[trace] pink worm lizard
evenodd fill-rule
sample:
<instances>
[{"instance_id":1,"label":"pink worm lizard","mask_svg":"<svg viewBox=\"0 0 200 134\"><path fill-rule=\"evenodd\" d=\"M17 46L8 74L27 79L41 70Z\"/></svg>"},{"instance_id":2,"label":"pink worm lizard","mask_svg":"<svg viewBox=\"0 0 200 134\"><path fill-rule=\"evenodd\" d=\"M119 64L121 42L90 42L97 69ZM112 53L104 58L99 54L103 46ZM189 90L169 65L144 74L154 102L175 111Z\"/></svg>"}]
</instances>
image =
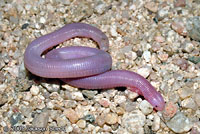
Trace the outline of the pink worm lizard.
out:
<instances>
[{"instance_id":1,"label":"pink worm lizard","mask_svg":"<svg viewBox=\"0 0 200 134\"><path fill-rule=\"evenodd\" d=\"M146 100L157 110L163 110L165 105L163 98L160 93L155 90L155 89L145 78L138 74L130 71L122 70L110 70L112 64L112 60L110 55L106 52L109 46L109 42L107 36L101 31L95 27L87 24L81 23L72 23L65 26L51 33L38 38L30 43L26 49L24 56L24 60L25 66L30 72L38 76L48 78L59 78L70 85L81 88L94 89L104 89L122 86L129 87L131 91L137 92L138 94L143 95ZM45 56L45 58L40 57L46 50L63 42L66 40L73 38L74 37L85 37L93 39L99 45L100 49L92 48L88 47L74 46L59 48L48 52Z\"/></svg>"}]
</instances>

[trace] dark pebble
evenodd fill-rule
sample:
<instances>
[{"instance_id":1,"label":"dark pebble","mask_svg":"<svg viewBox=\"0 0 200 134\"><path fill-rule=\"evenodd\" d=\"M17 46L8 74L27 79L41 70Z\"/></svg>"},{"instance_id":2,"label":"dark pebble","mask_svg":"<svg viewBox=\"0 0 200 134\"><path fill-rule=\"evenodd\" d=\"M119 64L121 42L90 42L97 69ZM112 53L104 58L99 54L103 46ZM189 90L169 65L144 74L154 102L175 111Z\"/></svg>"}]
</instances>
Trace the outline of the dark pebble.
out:
<instances>
[{"instance_id":1,"label":"dark pebble","mask_svg":"<svg viewBox=\"0 0 200 134\"><path fill-rule=\"evenodd\" d=\"M26 23L24 24L23 24L21 28L22 30L26 29L29 25L30 24Z\"/></svg>"},{"instance_id":2,"label":"dark pebble","mask_svg":"<svg viewBox=\"0 0 200 134\"><path fill-rule=\"evenodd\" d=\"M191 56L193 57L189 57L188 60L195 64L196 64L200 63L200 57L196 56Z\"/></svg>"},{"instance_id":3,"label":"dark pebble","mask_svg":"<svg viewBox=\"0 0 200 134\"><path fill-rule=\"evenodd\" d=\"M21 113L16 113L12 115L10 119L11 126L13 126L18 123L18 120L19 122L22 118Z\"/></svg>"},{"instance_id":4,"label":"dark pebble","mask_svg":"<svg viewBox=\"0 0 200 134\"><path fill-rule=\"evenodd\" d=\"M92 123L95 121L95 117L93 115L89 114L85 116L84 119L89 122Z\"/></svg>"}]
</instances>

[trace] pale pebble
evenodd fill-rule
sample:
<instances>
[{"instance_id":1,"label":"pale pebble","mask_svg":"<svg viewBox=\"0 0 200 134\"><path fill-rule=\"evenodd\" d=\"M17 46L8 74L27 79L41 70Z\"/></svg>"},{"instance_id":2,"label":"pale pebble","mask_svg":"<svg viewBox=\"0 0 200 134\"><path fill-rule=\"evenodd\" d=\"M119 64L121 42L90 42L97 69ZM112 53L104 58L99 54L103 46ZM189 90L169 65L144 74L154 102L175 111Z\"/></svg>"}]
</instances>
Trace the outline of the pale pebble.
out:
<instances>
[{"instance_id":1,"label":"pale pebble","mask_svg":"<svg viewBox=\"0 0 200 134\"><path fill-rule=\"evenodd\" d=\"M62 127L67 125L67 123L68 119L64 116L60 116L56 118L57 123L58 127Z\"/></svg>"},{"instance_id":2,"label":"pale pebble","mask_svg":"<svg viewBox=\"0 0 200 134\"><path fill-rule=\"evenodd\" d=\"M155 38L155 42L156 41L160 43L163 43L165 40L166 39L162 36L156 36Z\"/></svg>"},{"instance_id":3,"label":"pale pebble","mask_svg":"<svg viewBox=\"0 0 200 134\"><path fill-rule=\"evenodd\" d=\"M135 11L137 8L135 4L130 4L132 5L128 8L131 10Z\"/></svg>"},{"instance_id":4,"label":"pale pebble","mask_svg":"<svg viewBox=\"0 0 200 134\"><path fill-rule=\"evenodd\" d=\"M93 131L95 128L96 127L92 124L88 124L87 128L89 132Z\"/></svg>"},{"instance_id":5,"label":"pale pebble","mask_svg":"<svg viewBox=\"0 0 200 134\"><path fill-rule=\"evenodd\" d=\"M28 4L26 4L25 7L26 10L29 11L31 9L32 5Z\"/></svg>"},{"instance_id":6,"label":"pale pebble","mask_svg":"<svg viewBox=\"0 0 200 134\"><path fill-rule=\"evenodd\" d=\"M194 93L194 89L192 88L187 87L183 87L179 89L178 92L179 95L181 99L184 99L189 97L193 95Z\"/></svg>"},{"instance_id":7,"label":"pale pebble","mask_svg":"<svg viewBox=\"0 0 200 134\"><path fill-rule=\"evenodd\" d=\"M193 98L187 98L185 99L181 102L181 106L184 108L189 108L194 110L197 109L197 106Z\"/></svg>"},{"instance_id":8,"label":"pale pebble","mask_svg":"<svg viewBox=\"0 0 200 134\"><path fill-rule=\"evenodd\" d=\"M30 101L32 97L32 94L29 92L24 92L23 96L23 100L28 101Z\"/></svg>"},{"instance_id":9,"label":"pale pebble","mask_svg":"<svg viewBox=\"0 0 200 134\"><path fill-rule=\"evenodd\" d=\"M6 90L7 86L6 84L0 84L0 92L4 92Z\"/></svg>"},{"instance_id":10,"label":"pale pebble","mask_svg":"<svg viewBox=\"0 0 200 134\"><path fill-rule=\"evenodd\" d=\"M184 51L188 53L190 53L194 50L194 46L193 43L187 41L185 42L184 42L182 46L183 50Z\"/></svg>"},{"instance_id":11,"label":"pale pebble","mask_svg":"<svg viewBox=\"0 0 200 134\"><path fill-rule=\"evenodd\" d=\"M69 133L73 131L73 127L71 126L67 126L65 130L67 130L64 132Z\"/></svg>"},{"instance_id":12,"label":"pale pebble","mask_svg":"<svg viewBox=\"0 0 200 134\"><path fill-rule=\"evenodd\" d=\"M9 67L5 67L4 70L7 70L12 76L16 78L17 77L19 76L19 67L14 65L15 66Z\"/></svg>"},{"instance_id":13,"label":"pale pebble","mask_svg":"<svg viewBox=\"0 0 200 134\"><path fill-rule=\"evenodd\" d=\"M72 92L71 95L72 99L79 101L85 100L85 98L84 98L82 93L80 92Z\"/></svg>"},{"instance_id":14,"label":"pale pebble","mask_svg":"<svg viewBox=\"0 0 200 134\"><path fill-rule=\"evenodd\" d=\"M116 104L120 104L125 102L126 101L126 97L121 95L117 95L114 97L114 101Z\"/></svg>"},{"instance_id":15,"label":"pale pebble","mask_svg":"<svg viewBox=\"0 0 200 134\"><path fill-rule=\"evenodd\" d=\"M160 10L157 12L157 14L156 18L160 21L164 19L166 17L167 17L169 12L168 9L164 9L164 8Z\"/></svg>"},{"instance_id":16,"label":"pale pebble","mask_svg":"<svg viewBox=\"0 0 200 134\"><path fill-rule=\"evenodd\" d=\"M116 113L119 115L123 115L125 112L125 110L121 107L117 107L116 109Z\"/></svg>"},{"instance_id":17,"label":"pale pebble","mask_svg":"<svg viewBox=\"0 0 200 134\"><path fill-rule=\"evenodd\" d=\"M200 93L198 92L197 92L194 97L195 99L195 101L199 107L200 105Z\"/></svg>"},{"instance_id":18,"label":"pale pebble","mask_svg":"<svg viewBox=\"0 0 200 134\"><path fill-rule=\"evenodd\" d=\"M73 109L69 108L70 109L65 109L64 112L63 112L65 116L69 119L71 123L76 123L77 122L79 118L77 114Z\"/></svg>"},{"instance_id":19,"label":"pale pebble","mask_svg":"<svg viewBox=\"0 0 200 134\"><path fill-rule=\"evenodd\" d=\"M105 115L101 114L103 115L97 116L95 123L96 122L99 126L103 126L105 123Z\"/></svg>"},{"instance_id":20,"label":"pale pebble","mask_svg":"<svg viewBox=\"0 0 200 134\"><path fill-rule=\"evenodd\" d=\"M183 22L173 22L171 25L172 29L178 33L179 34L185 36L187 35L187 31L185 26L184 26Z\"/></svg>"},{"instance_id":21,"label":"pale pebble","mask_svg":"<svg viewBox=\"0 0 200 134\"><path fill-rule=\"evenodd\" d=\"M122 118L122 126L131 133L139 133L143 134L144 132L143 126L145 125L146 118L144 114L140 111L139 110L135 110L130 113L125 113Z\"/></svg>"},{"instance_id":22,"label":"pale pebble","mask_svg":"<svg viewBox=\"0 0 200 134\"><path fill-rule=\"evenodd\" d=\"M133 100L139 96L136 92L133 92L129 90L126 90L125 93L131 101L132 100ZM128 89L130 89L129 87Z\"/></svg>"},{"instance_id":23,"label":"pale pebble","mask_svg":"<svg viewBox=\"0 0 200 134\"><path fill-rule=\"evenodd\" d=\"M143 56L146 62L150 62L151 58L151 54L150 51L144 51Z\"/></svg>"},{"instance_id":24,"label":"pale pebble","mask_svg":"<svg viewBox=\"0 0 200 134\"><path fill-rule=\"evenodd\" d=\"M99 14L103 14L106 8L106 4L100 4L95 6L95 11Z\"/></svg>"},{"instance_id":25,"label":"pale pebble","mask_svg":"<svg viewBox=\"0 0 200 134\"><path fill-rule=\"evenodd\" d=\"M86 121L81 119L82 120L80 120L75 124L77 124L79 128L85 128L86 126Z\"/></svg>"},{"instance_id":26,"label":"pale pebble","mask_svg":"<svg viewBox=\"0 0 200 134\"><path fill-rule=\"evenodd\" d=\"M110 27L110 32L113 37L117 37L118 35L117 31L116 30L116 26L114 25Z\"/></svg>"},{"instance_id":27,"label":"pale pebble","mask_svg":"<svg viewBox=\"0 0 200 134\"><path fill-rule=\"evenodd\" d=\"M52 100L47 103L47 108L52 109L54 108L54 100Z\"/></svg>"},{"instance_id":28,"label":"pale pebble","mask_svg":"<svg viewBox=\"0 0 200 134\"><path fill-rule=\"evenodd\" d=\"M105 118L105 122L110 125L112 125L116 123L117 123L118 119L118 115L115 113L109 113L107 114L106 114Z\"/></svg>"},{"instance_id":29,"label":"pale pebble","mask_svg":"<svg viewBox=\"0 0 200 134\"><path fill-rule=\"evenodd\" d=\"M51 93L52 92L58 92L60 89L60 84L58 80L46 81L44 79L44 83L42 80L41 85L45 88L46 88L47 91ZM47 82L49 83L46 83Z\"/></svg>"},{"instance_id":30,"label":"pale pebble","mask_svg":"<svg viewBox=\"0 0 200 134\"><path fill-rule=\"evenodd\" d=\"M99 100L99 104L100 104L104 107L109 107L110 106L110 102L107 98L103 98Z\"/></svg>"},{"instance_id":31,"label":"pale pebble","mask_svg":"<svg viewBox=\"0 0 200 134\"><path fill-rule=\"evenodd\" d=\"M186 5L186 0L176 0L174 4L175 7L185 7Z\"/></svg>"},{"instance_id":32,"label":"pale pebble","mask_svg":"<svg viewBox=\"0 0 200 134\"><path fill-rule=\"evenodd\" d=\"M157 113L156 114L155 112L154 117L152 128L153 131L158 131L160 128L160 124L161 120Z\"/></svg>"},{"instance_id":33,"label":"pale pebble","mask_svg":"<svg viewBox=\"0 0 200 134\"><path fill-rule=\"evenodd\" d=\"M140 103L139 107L144 115L148 115L149 114L153 111L153 107L152 106L148 101L144 100Z\"/></svg>"},{"instance_id":34,"label":"pale pebble","mask_svg":"<svg viewBox=\"0 0 200 134\"><path fill-rule=\"evenodd\" d=\"M169 56L167 53L159 53L158 56L159 59L164 62L167 61L167 60Z\"/></svg>"},{"instance_id":35,"label":"pale pebble","mask_svg":"<svg viewBox=\"0 0 200 134\"><path fill-rule=\"evenodd\" d=\"M40 90L38 86L32 85L32 87L30 89L31 94L35 96L38 95Z\"/></svg>"},{"instance_id":36,"label":"pale pebble","mask_svg":"<svg viewBox=\"0 0 200 134\"><path fill-rule=\"evenodd\" d=\"M111 132L112 130L113 129L109 126L105 124L103 127L103 130L106 132Z\"/></svg>"},{"instance_id":37,"label":"pale pebble","mask_svg":"<svg viewBox=\"0 0 200 134\"><path fill-rule=\"evenodd\" d=\"M46 111L44 111L38 115L33 119L32 124L34 127L47 127L48 122L49 118L49 112L45 110Z\"/></svg>"},{"instance_id":38,"label":"pale pebble","mask_svg":"<svg viewBox=\"0 0 200 134\"><path fill-rule=\"evenodd\" d=\"M154 2L148 2L145 4L145 8L146 8L150 11L155 13L156 12L158 11L158 5Z\"/></svg>"},{"instance_id":39,"label":"pale pebble","mask_svg":"<svg viewBox=\"0 0 200 134\"><path fill-rule=\"evenodd\" d=\"M182 133L187 132L192 128L193 124L189 119L190 118L187 118L184 114L179 112L179 113L176 114L171 120L166 123L168 127L174 131L176 133Z\"/></svg>"},{"instance_id":40,"label":"pale pebble","mask_svg":"<svg viewBox=\"0 0 200 134\"><path fill-rule=\"evenodd\" d=\"M150 75L151 69L150 67L141 67L143 68L139 68L137 71L137 73L141 75L145 78L146 78Z\"/></svg>"},{"instance_id":41,"label":"pale pebble","mask_svg":"<svg viewBox=\"0 0 200 134\"><path fill-rule=\"evenodd\" d=\"M40 23L44 24L46 21L47 20L43 17L40 18Z\"/></svg>"}]
</instances>

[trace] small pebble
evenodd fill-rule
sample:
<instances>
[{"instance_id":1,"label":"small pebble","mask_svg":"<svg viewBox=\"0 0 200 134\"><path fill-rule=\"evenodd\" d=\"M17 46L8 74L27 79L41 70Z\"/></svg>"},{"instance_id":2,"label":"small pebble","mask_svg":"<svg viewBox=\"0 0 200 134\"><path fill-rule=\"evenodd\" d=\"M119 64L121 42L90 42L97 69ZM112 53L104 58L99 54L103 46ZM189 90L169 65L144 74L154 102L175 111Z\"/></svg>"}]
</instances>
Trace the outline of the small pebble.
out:
<instances>
[{"instance_id":1,"label":"small pebble","mask_svg":"<svg viewBox=\"0 0 200 134\"><path fill-rule=\"evenodd\" d=\"M112 36L115 37L117 37L118 34L116 30L117 30L115 25L114 25L110 27L110 31Z\"/></svg>"},{"instance_id":2,"label":"small pebble","mask_svg":"<svg viewBox=\"0 0 200 134\"><path fill-rule=\"evenodd\" d=\"M33 109L28 106L22 106L20 110L23 116L24 116L28 118L30 117L32 112L33 112Z\"/></svg>"},{"instance_id":3,"label":"small pebble","mask_svg":"<svg viewBox=\"0 0 200 134\"><path fill-rule=\"evenodd\" d=\"M146 62L150 62L151 58L151 54L150 51L144 51L143 56Z\"/></svg>"},{"instance_id":4,"label":"small pebble","mask_svg":"<svg viewBox=\"0 0 200 134\"><path fill-rule=\"evenodd\" d=\"M83 90L82 92L84 96L85 96L90 99L94 98L94 96L99 92L95 90Z\"/></svg>"},{"instance_id":5,"label":"small pebble","mask_svg":"<svg viewBox=\"0 0 200 134\"><path fill-rule=\"evenodd\" d=\"M136 92L133 92L129 89L131 88L126 88L129 90L125 90L125 93L128 97L128 99L133 100L139 96Z\"/></svg>"},{"instance_id":6,"label":"small pebble","mask_svg":"<svg viewBox=\"0 0 200 134\"><path fill-rule=\"evenodd\" d=\"M155 38L155 42L156 41L160 43L163 43L165 40L166 39L162 36L156 36Z\"/></svg>"},{"instance_id":7,"label":"small pebble","mask_svg":"<svg viewBox=\"0 0 200 134\"><path fill-rule=\"evenodd\" d=\"M99 100L99 103L104 107L109 107L110 106L110 102L107 98L103 98Z\"/></svg>"},{"instance_id":8,"label":"small pebble","mask_svg":"<svg viewBox=\"0 0 200 134\"><path fill-rule=\"evenodd\" d=\"M14 17L15 16L10 16L9 18L10 22L15 23L13 24L18 24L19 21L18 18Z\"/></svg>"},{"instance_id":9,"label":"small pebble","mask_svg":"<svg viewBox=\"0 0 200 134\"><path fill-rule=\"evenodd\" d=\"M77 104L77 102L73 100L68 100L64 101L64 104L65 108L75 108Z\"/></svg>"},{"instance_id":10,"label":"small pebble","mask_svg":"<svg viewBox=\"0 0 200 134\"><path fill-rule=\"evenodd\" d=\"M123 115L125 112L125 110L121 107L117 107L116 109L116 113L119 115Z\"/></svg>"},{"instance_id":11,"label":"small pebble","mask_svg":"<svg viewBox=\"0 0 200 134\"><path fill-rule=\"evenodd\" d=\"M26 24L23 24L21 28L22 30L26 29L29 25L29 23L24 23Z\"/></svg>"},{"instance_id":12,"label":"small pebble","mask_svg":"<svg viewBox=\"0 0 200 134\"><path fill-rule=\"evenodd\" d=\"M12 116L10 118L10 124L13 126L19 122L22 118L22 117L21 113L16 113L12 114Z\"/></svg>"},{"instance_id":13,"label":"small pebble","mask_svg":"<svg viewBox=\"0 0 200 134\"><path fill-rule=\"evenodd\" d=\"M182 70L186 70L187 69L189 65L187 60L183 59L176 59L172 62L174 62L174 64L178 65Z\"/></svg>"},{"instance_id":14,"label":"small pebble","mask_svg":"<svg viewBox=\"0 0 200 134\"><path fill-rule=\"evenodd\" d=\"M162 9L158 11L156 17L160 22L162 20L169 15L167 14L169 13L167 9Z\"/></svg>"},{"instance_id":15,"label":"small pebble","mask_svg":"<svg viewBox=\"0 0 200 134\"><path fill-rule=\"evenodd\" d=\"M57 80L53 80L47 79L49 80L43 79L41 83L40 84L45 88L47 88L45 89L51 93L52 92L58 92L60 89L60 82Z\"/></svg>"},{"instance_id":16,"label":"small pebble","mask_svg":"<svg viewBox=\"0 0 200 134\"><path fill-rule=\"evenodd\" d=\"M196 104L199 106L200 106L200 93L198 92L194 94L196 95L194 96Z\"/></svg>"},{"instance_id":17,"label":"small pebble","mask_svg":"<svg viewBox=\"0 0 200 134\"><path fill-rule=\"evenodd\" d=\"M70 121L72 123L76 123L77 122L79 118L77 114L73 109L69 108L70 109L65 109L63 113Z\"/></svg>"},{"instance_id":18,"label":"small pebble","mask_svg":"<svg viewBox=\"0 0 200 134\"><path fill-rule=\"evenodd\" d=\"M184 99L181 103L181 105L184 109L185 108L193 109L193 110L197 109L196 103L195 102L193 98L188 98Z\"/></svg>"},{"instance_id":19,"label":"small pebble","mask_svg":"<svg viewBox=\"0 0 200 134\"><path fill-rule=\"evenodd\" d=\"M144 100L140 103L139 107L144 115L148 115L149 114L153 111L153 107L152 106L148 101Z\"/></svg>"},{"instance_id":20,"label":"small pebble","mask_svg":"<svg viewBox=\"0 0 200 134\"><path fill-rule=\"evenodd\" d=\"M106 8L105 6L107 5L102 3L95 6L95 11L99 14L103 14Z\"/></svg>"},{"instance_id":21,"label":"small pebble","mask_svg":"<svg viewBox=\"0 0 200 134\"><path fill-rule=\"evenodd\" d=\"M188 60L195 64L196 64L200 63L200 57L198 56L191 56L193 57L189 57Z\"/></svg>"},{"instance_id":22,"label":"small pebble","mask_svg":"<svg viewBox=\"0 0 200 134\"><path fill-rule=\"evenodd\" d=\"M82 93L80 92L72 92L71 95L72 99L79 101L85 100L85 98L84 98Z\"/></svg>"},{"instance_id":23,"label":"small pebble","mask_svg":"<svg viewBox=\"0 0 200 134\"><path fill-rule=\"evenodd\" d=\"M32 93L30 92L24 92L23 96L23 100L28 101L30 101L32 97Z\"/></svg>"},{"instance_id":24,"label":"small pebble","mask_svg":"<svg viewBox=\"0 0 200 134\"><path fill-rule=\"evenodd\" d=\"M68 119L64 116L56 118L57 124L60 128L61 127L68 125L67 124Z\"/></svg>"},{"instance_id":25,"label":"small pebble","mask_svg":"<svg viewBox=\"0 0 200 134\"><path fill-rule=\"evenodd\" d=\"M188 87L182 87L184 88L180 88L178 91L179 95L181 98L182 99L188 98L189 97L193 95L194 94L194 90Z\"/></svg>"},{"instance_id":26,"label":"small pebble","mask_svg":"<svg viewBox=\"0 0 200 134\"><path fill-rule=\"evenodd\" d=\"M154 116L152 128L153 131L158 131L160 128L161 119L160 118L158 115L159 114L154 114Z\"/></svg>"},{"instance_id":27,"label":"small pebble","mask_svg":"<svg viewBox=\"0 0 200 134\"><path fill-rule=\"evenodd\" d=\"M167 61L167 60L169 56L167 53L159 53L158 56L159 59L164 62Z\"/></svg>"},{"instance_id":28,"label":"small pebble","mask_svg":"<svg viewBox=\"0 0 200 134\"><path fill-rule=\"evenodd\" d=\"M44 111L38 115L33 119L32 124L34 127L47 127L48 122L49 118L49 112L48 111Z\"/></svg>"},{"instance_id":29,"label":"small pebble","mask_svg":"<svg viewBox=\"0 0 200 134\"><path fill-rule=\"evenodd\" d=\"M145 78L146 78L150 75L151 69L150 67L141 67L143 68L139 68L137 71L137 73L141 75Z\"/></svg>"},{"instance_id":30,"label":"small pebble","mask_svg":"<svg viewBox=\"0 0 200 134\"><path fill-rule=\"evenodd\" d=\"M32 87L30 89L31 94L35 96L39 94L39 90L40 91L38 87L34 85L32 85Z\"/></svg>"},{"instance_id":31,"label":"small pebble","mask_svg":"<svg viewBox=\"0 0 200 134\"><path fill-rule=\"evenodd\" d=\"M86 126L86 121L81 119L82 120L80 120L75 124L77 124L79 128L85 128Z\"/></svg>"},{"instance_id":32,"label":"small pebble","mask_svg":"<svg viewBox=\"0 0 200 134\"><path fill-rule=\"evenodd\" d=\"M176 105L172 102L168 102L167 104L166 102L165 108L163 112L163 117L166 119L164 120L168 120L172 118L177 112L177 110L178 110Z\"/></svg>"},{"instance_id":33,"label":"small pebble","mask_svg":"<svg viewBox=\"0 0 200 134\"><path fill-rule=\"evenodd\" d=\"M105 122L110 125L112 125L116 123L117 123L118 119L118 115L114 113L108 113L105 117Z\"/></svg>"},{"instance_id":34,"label":"small pebble","mask_svg":"<svg viewBox=\"0 0 200 134\"><path fill-rule=\"evenodd\" d=\"M194 40L200 41L200 17L199 16L195 16L193 17L188 17L186 27L188 34L188 36Z\"/></svg>"},{"instance_id":35,"label":"small pebble","mask_svg":"<svg viewBox=\"0 0 200 134\"><path fill-rule=\"evenodd\" d=\"M43 17L40 18L40 23L44 24L46 21L47 20Z\"/></svg>"},{"instance_id":36,"label":"small pebble","mask_svg":"<svg viewBox=\"0 0 200 134\"><path fill-rule=\"evenodd\" d=\"M154 2L149 2L145 4L145 8L146 8L150 11L155 13L156 12L158 11L158 7L156 3Z\"/></svg>"},{"instance_id":37,"label":"small pebble","mask_svg":"<svg viewBox=\"0 0 200 134\"><path fill-rule=\"evenodd\" d=\"M176 133L183 133L187 132L192 128L193 124L184 114L179 112L179 113L176 114L171 120L167 122L167 126L171 129Z\"/></svg>"},{"instance_id":38,"label":"small pebble","mask_svg":"<svg viewBox=\"0 0 200 134\"><path fill-rule=\"evenodd\" d=\"M194 49L194 45L190 42L184 42L183 46L182 44L183 51L189 53L193 51Z\"/></svg>"},{"instance_id":39,"label":"small pebble","mask_svg":"<svg viewBox=\"0 0 200 134\"><path fill-rule=\"evenodd\" d=\"M179 22L173 22L171 25L172 29L174 30L179 34L185 36L187 35L187 31L183 23Z\"/></svg>"},{"instance_id":40,"label":"small pebble","mask_svg":"<svg viewBox=\"0 0 200 134\"><path fill-rule=\"evenodd\" d=\"M88 124L88 131L90 132L94 130L95 128L96 127L92 124Z\"/></svg>"},{"instance_id":41,"label":"small pebble","mask_svg":"<svg viewBox=\"0 0 200 134\"><path fill-rule=\"evenodd\" d=\"M121 95L117 95L114 97L114 101L116 104L120 104L125 102L126 101L126 97Z\"/></svg>"},{"instance_id":42,"label":"small pebble","mask_svg":"<svg viewBox=\"0 0 200 134\"><path fill-rule=\"evenodd\" d=\"M5 84L0 84L0 92L2 92L3 93L6 89L8 86Z\"/></svg>"},{"instance_id":43,"label":"small pebble","mask_svg":"<svg viewBox=\"0 0 200 134\"><path fill-rule=\"evenodd\" d=\"M103 127L103 129L104 131L109 133L110 132L112 131L112 128L109 126L105 124Z\"/></svg>"},{"instance_id":44,"label":"small pebble","mask_svg":"<svg viewBox=\"0 0 200 134\"><path fill-rule=\"evenodd\" d=\"M84 118L85 120L91 123L92 123L96 120L95 119L94 115L90 114L87 114Z\"/></svg>"},{"instance_id":45,"label":"small pebble","mask_svg":"<svg viewBox=\"0 0 200 134\"><path fill-rule=\"evenodd\" d=\"M174 6L177 7L185 7L186 5L186 0L175 0Z\"/></svg>"},{"instance_id":46,"label":"small pebble","mask_svg":"<svg viewBox=\"0 0 200 134\"><path fill-rule=\"evenodd\" d=\"M96 121L96 122L99 126L103 126L105 123L105 115L99 115L101 116L97 116Z\"/></svg>"},{"instance_id":47,"label":"small pebble","mask_svg":"<svg viewBox=\"0 0 200 134\"><path fill-rule=\"evenodd\" d=\"M9 98L8 99L8 94L4 93L1 93L0 96L1 100L0 98L0 105L5 105L3 104L7 103Z\"/></svg>"},{"instance_id":48,"label":"small pebble","mask_svg":"<svg viewBox=\"0 0 200 134\"><path fill-rule=\"evenodd\" d=\"M145 125L146 118L144 114L140 111L139 110L135 110L130 113L125 113L122 118L122 126L126 128L129 132L130 133L134 133L143 134L144 132L143 126Z\"/></svg>"},{"instance_id":49,"label":"small pebble","mask_svg":"<svg viewBox=\"0 0 200 134\"><path fill-rule=\"evenodd\" d=\"M138 108L138 104L136 102L128 101L128 102L124 104L126 105L122 107L124 108L126 112L130 112Z\"/></svg>"},{"instance_id":50,"label":"small pebble","mask_svg":"<svg viewBox=\"0 0 200 134\"><path fill-rule=\"evenodd\" d=\"M31 9L33 7L29 4L27 4L26 3L25 8L27 11Z\"/></svg>"}]
</instances>

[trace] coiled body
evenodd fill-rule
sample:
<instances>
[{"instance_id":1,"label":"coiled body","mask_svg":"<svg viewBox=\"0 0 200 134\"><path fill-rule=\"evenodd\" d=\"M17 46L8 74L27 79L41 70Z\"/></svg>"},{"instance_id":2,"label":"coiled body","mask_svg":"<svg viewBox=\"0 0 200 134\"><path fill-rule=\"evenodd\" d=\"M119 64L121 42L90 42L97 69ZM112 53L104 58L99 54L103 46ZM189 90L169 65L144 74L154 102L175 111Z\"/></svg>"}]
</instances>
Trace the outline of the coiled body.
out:
<instances>
[{"instance_id":1,"label":"coiled body","mask_svg":"<svg viewBox=\"0 0 200 134\"><path fill-rule=\"evenodd\" d=\"M64 81L73 86L81 88L94 89L111 88L121 86L130 87L131 90L136 92L143 96L152 104L155 109L159 110L163 110L165 104L163 99L160 93L156 91L154 87L143 77L136 73L124 70L117 70L109 71L112 64L112 60L110 55L106 52L109 47L109 42L107 36L97 28L87 24L81 23L73 23L64 26L60 29L49 34L43 36L37 39L30 43L25 52L24 57L24 62L27 69L34 74L41 77L50 78L60 78ZM74 37L85 37L93 39L99 45L100 49L97 49L88 47L74 46L55 49L47 53L45 58L40 57L44 51L57 45L60 43Z\"/></svg>"}]
</instances>

